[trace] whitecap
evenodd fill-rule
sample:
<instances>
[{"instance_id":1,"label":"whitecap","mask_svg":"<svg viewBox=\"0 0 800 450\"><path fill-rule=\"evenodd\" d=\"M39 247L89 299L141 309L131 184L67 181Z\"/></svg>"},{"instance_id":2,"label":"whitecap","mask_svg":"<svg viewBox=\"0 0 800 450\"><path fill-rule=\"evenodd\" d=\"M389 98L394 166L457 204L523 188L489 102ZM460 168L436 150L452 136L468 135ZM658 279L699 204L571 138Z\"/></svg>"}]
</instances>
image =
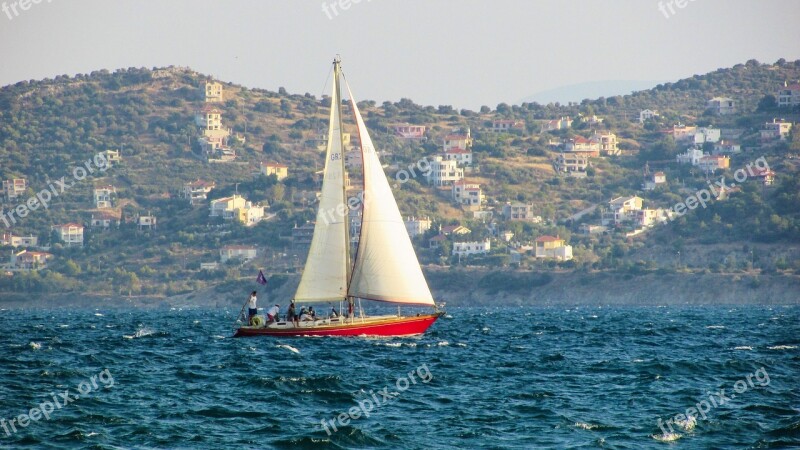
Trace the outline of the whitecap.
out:
<instances>
[{"instance_id":1,"label":"whitecap","mask_svg":"<svg viewBox=\"0 0 800 450\"><path fill-rule=\"evenodd\" d=\"M641 363L646 361L642 359L641 359L633 359L632 362L635 363Z\"/></svg>"},{"instance_id":2,"label":"whitecap","mask_svg":"<svg viewBox=\"0 0 800 450\"><path fill-rule=\"evenodd\" d=\"M725 329L726 327L722 325L710 325L705 328L709 329Z\"/></svg>"},{"instance_id":3,"label":"whitecap","mask_svg":"<svg viewBox=\"0 0 800 450\"><path fill-rule=\"evenodd\" d=\"M575 427L586 430L592 430L598 428L598 425L581 422L576 422L574 425Z\"/></svg>"},{"instance_id":4,"label":"whitecap","mask_svg":"<svg viewBox=\"0 0 800 450\"><path fill-rule=\"evenodd\" d=\"M752 350L754 349L750 346L737 346L732 349L736 350Z\"/></svg>"},{"instance_id":5,"label":"whitecap","mask_svg":"<svg viewBox=\"0 0 800 450\"><path fill-rule=\"evenodd\" d=\"M663 433L665 434L657 435L652 435L651 437L656 440L663 442L670 442L675 441L681 438L683 436L677 433Z\"/></svg>"},{"instance_id":6,"label":"whitecap","mask_svg":"<svg viewBox=\"0 0 800 450\"><path fill-rule=\"evenodd\" d=\"M446 319L453 319L453 316L449 314L447 314L443 317Z\"/></svg>"},{"instance_id":7,"label":"whitecap","mask_svg":"<svg viewBox=\"0 0 800 450\"><path fill-rule=\"evenodd\" d=\"M398 342L387 342L389 343L385 343L382 345L389 347L401 347L402 345L402 343Z\"/></svg>"},{"instance_id":8,"label":"whitecap","mask_svg":"<svg viewBox=\"0 0 800 450\"><path fill-rule=\"evenodd\" d=\"M212 335L211 337L214 339L225 339L225 336L219 335Z\"/></svg>"},{"instance_id":9,"label":"whitecap","mask_svg":"<svg viewBox=\"0 0 800 450\"><path fill-rule=\"evenodd\" d=\"M437 346L449 346L449 342L447 341L441 341L437 343Z\"/></svg>"},{"instance_id":10,"label":"whitecap","mask_svg":"<svg viewBox=\"0 0 800 450\"><path fill-rule=\"evenodd\" d=\"M279 348L283 348L293 352L293 353L300 354L300 351L296 348L285 344L281 344L276 346Z\"/></svg>"},{"instance_id":11,"label":"whitecap","mask_svg":"<svg viewBox=\"0 0 800 450\"><path fill-rule=\"evenodd\" d=\"M482 331L486 332L490 331L490 328L488 327L484 327L483 326Z\"/></svg>"},{"instance_id":12,"label":"whitecap","mask_svg":"<svg viewBox=\"0 0 800 450\"><path fill-rule=\"evenodd\" d=\"M123 337L127 339L130 339L139 338L151 335L155 333L154 331L150 329L145 327L138 330L132 335L124 335Z\"/></svg>"},{"instance_id":13,"label":"whitecap","mask_svg":"<svg viewBox=\"0 0 800 450\"><path fill-rule=\"evenodd\" d=\"M455 345L459 347L467 347L467 344L465 343L456 343Z\"/></svg>"},{"instance_id":14,"label":"whitecap","mask_svg":"<svg viewBox=\"0 0 800 450\"><path fill-rule=\"evenodd\" d=\"M790 350L798 348L796 347L798 346L784 345L778 345L776 346L766 347L770 350Z\"/></svg>"},{"instance_id":15,"label":"whitecap","mask_svg":"<svg viewBox=\"0 0 800 450\"><path fill-rule=\"evenodd\" d=\"M39 343L34 342L30 342L29 345L33 350L37 350L41 349L41 344Z\"/></svg>"},{"instance_id":16,"label":"whitecap","mask_svg":"<svg viewBox=\"0 0 800 450\"><path fill-rule=\"evenodd\" d=\"M105 315L101 313L95 313L94 316L101 317L102 317Z\"/></svg>"},{"instance_id":17,"label":"whitecap","mask_svg":"<svg viewBox=\"0 0 800 450\"><path fill-rule=\"evenodd\" d=\"M692 431L695 427L697 423L697 419L694 416L690 415L686 419L682 420L675 420L675 424L680 427L687 431Z\"/></svg>"}]
</instances>

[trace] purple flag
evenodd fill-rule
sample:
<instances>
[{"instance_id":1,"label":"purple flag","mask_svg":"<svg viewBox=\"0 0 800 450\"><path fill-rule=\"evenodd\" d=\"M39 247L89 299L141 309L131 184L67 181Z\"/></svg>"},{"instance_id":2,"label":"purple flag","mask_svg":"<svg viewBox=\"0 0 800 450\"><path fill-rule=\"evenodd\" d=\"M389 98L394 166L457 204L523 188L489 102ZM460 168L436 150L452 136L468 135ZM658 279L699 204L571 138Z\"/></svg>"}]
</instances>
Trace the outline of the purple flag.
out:
<instances>
[{"instance_id":1,"label":"purple flag","mask_svg":"<svg viewBox=\"0 0 800 450\"><path fill-rule=\"evenodd\" d=\"M262 285L267 285L267 280L261 270L260 269L258 275L257 279L257 283L261 284Z\"/></svg>"}]
</instances>

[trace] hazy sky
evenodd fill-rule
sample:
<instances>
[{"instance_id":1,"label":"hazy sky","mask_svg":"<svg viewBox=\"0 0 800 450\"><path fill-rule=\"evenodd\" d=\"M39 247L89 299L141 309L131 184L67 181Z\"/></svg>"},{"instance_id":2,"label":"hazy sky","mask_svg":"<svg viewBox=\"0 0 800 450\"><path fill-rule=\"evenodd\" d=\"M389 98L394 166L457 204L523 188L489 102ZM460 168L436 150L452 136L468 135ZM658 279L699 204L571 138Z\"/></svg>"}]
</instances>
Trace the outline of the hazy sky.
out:
<instances>
[{"instance_id":1,"label":"hazy sky","mask_svg":"<svg viewBox=\"0 0 800 450\"><path fill-rule=\"evenodd\" d=\"M0 11L0 85L64 74L86 73L100 69L184 65L226 81L274 90L283 85L289 92L322 94L332 56L341 53L344 69L358 99L393 100L406 97L423 104L476 108L483 104L515 103L538 92L583 82L613 80L673 80L756 59L762 62L800 59L800 0L660 0L637 0L614 1L416 0L243 0L212 1L204 0L136 1L98 0L40 0L23 11L18 0L0 0L8 12ZM687 2L680 9L674 2Z\"/></svg>"}]
</instances>

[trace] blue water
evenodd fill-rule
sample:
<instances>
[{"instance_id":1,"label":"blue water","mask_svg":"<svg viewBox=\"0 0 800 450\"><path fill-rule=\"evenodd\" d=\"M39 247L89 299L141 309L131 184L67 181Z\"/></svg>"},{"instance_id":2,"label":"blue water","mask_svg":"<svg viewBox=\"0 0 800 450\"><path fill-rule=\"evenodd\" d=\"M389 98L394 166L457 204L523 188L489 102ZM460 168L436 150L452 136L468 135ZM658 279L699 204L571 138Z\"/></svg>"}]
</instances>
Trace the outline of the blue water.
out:
<instances>
[{"instance_id":1,"label":"blue water","mask_svg":"<svg viewBox=\"0 0 800 450\"><path fill-rule=\"evenodd\" d=\"M94 449L159 448L211 449L230 448L326 449L533 448L683 449L710 448L800 448L800 308L796 307L721 307L576 308L454 308L422 338L390 339L314 338L230 338L234 310L0 310L0 414L9 432L0 429L0 448L83 448ZM690 432L671 425L678 440L663 442L655 438L663 435L657 420L664 422L703 400L709 409ZM48 418L40 417L13 431L7 422L47 402L54 406ZM66 389L71 401L58 409L53 403Z\"/></svg>"}]
</instances>

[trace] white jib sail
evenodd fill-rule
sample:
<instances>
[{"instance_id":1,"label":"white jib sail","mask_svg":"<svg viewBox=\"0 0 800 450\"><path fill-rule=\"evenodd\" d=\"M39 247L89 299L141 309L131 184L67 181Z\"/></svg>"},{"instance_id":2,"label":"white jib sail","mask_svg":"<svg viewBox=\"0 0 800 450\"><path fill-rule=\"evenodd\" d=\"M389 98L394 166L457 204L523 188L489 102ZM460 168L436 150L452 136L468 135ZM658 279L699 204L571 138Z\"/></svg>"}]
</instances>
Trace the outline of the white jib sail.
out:
<instances>
[{"instance_id":1,"label":"white jib sail","mask_svg":"<svg viewBox=\"0 0 800 450\"><path fill-rule=\"evenodd\" d=\"M367 299L407 304L434 305L434 301L420 266L395 199L372 142L359 111L349 86L345 81L357 124L363 155L364 178L363 215L360 238L349 291L349 295Z\"/></svg>"},{"instance_id":2,"label":"white jib sail","mask_svg":"<svg viewBox=\"0 0 800 450\"><path fill-rule=\"evenodd\" d=\"M347 294L348 258L347 250L348 242L345 220L349 220L344 188L345 178L343 162L342 134L340 117L341 111L341 100L339 90L339 78L338 67L334 67L333 93L331 97L331 107L325 167L320 200L312 241L300 282L294 297L295 302L339 301L345 299Z\"/></svg>"}]
</instances>

